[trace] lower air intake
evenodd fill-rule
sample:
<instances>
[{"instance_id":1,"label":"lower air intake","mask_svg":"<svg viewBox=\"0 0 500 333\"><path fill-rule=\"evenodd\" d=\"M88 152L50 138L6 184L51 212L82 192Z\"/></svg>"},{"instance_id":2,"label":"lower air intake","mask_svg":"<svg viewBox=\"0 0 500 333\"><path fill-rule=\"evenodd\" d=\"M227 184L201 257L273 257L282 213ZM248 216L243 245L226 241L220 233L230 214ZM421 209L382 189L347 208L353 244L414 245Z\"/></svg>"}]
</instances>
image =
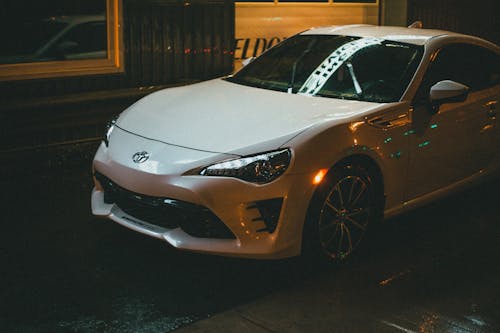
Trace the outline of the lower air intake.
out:
<instances>
[{"instance_id":1,"label":"lower air intake","mask_svg":"<svg viewBox=\"0 0 500 333\"><path fill-rule=\"evenodd\" d=\"M168 198L149 196L137 193L124 189L105 176L96 172L94 176L99 182L104 190L104 201L109 204L114 203L123 211L129 215L148 223L169 229L180 227L185 232L193 237L227 239L235 239L234 235L220 219L207 208L202 206L183 201Z\"/></svg>"}]
</instances>

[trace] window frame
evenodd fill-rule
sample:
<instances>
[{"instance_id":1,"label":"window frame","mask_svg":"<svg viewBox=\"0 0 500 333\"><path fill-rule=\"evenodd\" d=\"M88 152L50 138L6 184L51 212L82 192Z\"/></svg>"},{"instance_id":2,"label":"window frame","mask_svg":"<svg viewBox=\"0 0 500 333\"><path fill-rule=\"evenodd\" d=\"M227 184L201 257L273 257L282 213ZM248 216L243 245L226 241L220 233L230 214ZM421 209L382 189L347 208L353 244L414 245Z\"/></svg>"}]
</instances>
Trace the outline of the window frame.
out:
<instances>
[{"instance_id":1,"label":"window frame","mask_svg":"<svg viewBox=\"0 0 500 333\"><path fill-rule=\"evenodd\" d=\"M0 64L0 81L14 81L32 79L50 78L61 77L120 73L124 72L123 49L122 6L122 0L106 0L107 49L107 57L102 59L63 60L59 61L38 62L11 64Z\"/></svg>"},{"instance_id":2,"label":"window frame","mask_svg":"<svg viewBox=\"0 0 500 333\"><path fill-rule=\"evenodd\" d=\"M430 57L430 61L425 71L423 74L422 79L414 96L412 102L413 105L420 105L424 104L428 102L428 98L432 85L440 81L433 82L433 80L429 80L429 75L432 75L431 71L435 70L435 67L438 62L440 56L451 48L463 46L477 49L478 50L487 51L494 54L494 51L487 47L466 41L458 41L456 42L448 43L439 47L438 49L434 51ZM474 92L489 89L495 85L496 84L480 88L473 87L469 87L471 93ZM459 83L468 85L468 82L457 82ZM451 78L443 78L443 80L447 79Z\"/></svg>"},{"instance_id":3,"label":"window frame","mask_svg":"<svg viewBox=\"0 0 500 333\"><path fill-rule=\"evenodd\" d=\"M345 2L334 0L311 0L307 1L295 0L284 1L276 0L254 0L256 1L248 0L235 0L235 5L243 7L248 6L270 5L279 6L298 6L296 5L305 6L317 6L324 5L331 6L329 5L338 6L347 6L345 7L354 6L380 6L381 0L370 0L373 2L364 2L363 0L359 0L351 2Z\"/></svg>"},{"instance_id":4,"label":"window frame","mask_svg":"<svg viewBox=\"0 0 500 333\"><path fill-rule=\"evenodd\" d=\"M333 0L334 3L351 4L378 4L379 0Z\"/></svg>"}]
</instances>

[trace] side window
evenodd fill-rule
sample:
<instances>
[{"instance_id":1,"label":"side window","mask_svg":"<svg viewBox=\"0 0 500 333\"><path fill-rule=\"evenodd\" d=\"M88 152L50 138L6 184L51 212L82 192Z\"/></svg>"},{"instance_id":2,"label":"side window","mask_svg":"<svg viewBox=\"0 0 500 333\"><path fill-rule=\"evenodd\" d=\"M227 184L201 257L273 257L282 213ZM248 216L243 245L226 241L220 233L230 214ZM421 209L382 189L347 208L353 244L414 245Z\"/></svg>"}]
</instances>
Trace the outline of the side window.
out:
<instances>
[{"instance_id":1,"label":"side window","mask_svg":"<svg viewBox=\"0 0 500 333\"><path fill-rule=\"evenodd\" d=\"M438 82L444 80L452 80L467 85L473 91L484 89L490 87L499 83L499 55L485 48L468 44L452 44L440 50L428 69L415 99L415 103L419 104L426 101L431 87Z\"/></svg>"}]
</instances>

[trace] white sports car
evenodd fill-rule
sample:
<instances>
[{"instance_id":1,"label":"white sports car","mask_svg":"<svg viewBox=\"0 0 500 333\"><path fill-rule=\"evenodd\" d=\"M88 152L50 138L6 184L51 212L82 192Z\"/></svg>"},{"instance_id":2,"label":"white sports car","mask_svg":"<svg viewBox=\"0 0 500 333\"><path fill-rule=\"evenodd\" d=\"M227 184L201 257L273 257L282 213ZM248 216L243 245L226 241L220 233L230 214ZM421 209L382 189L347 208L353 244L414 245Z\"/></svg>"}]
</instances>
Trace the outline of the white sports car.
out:
<instances>
[{"instance_id":1,"label":"white sports car","mask_svg":"<svg viewBox=\"0 0 500 333\"><path fill-rule=\"evenodd\" d=\"M132 230L161 239L178 249L223 255L257 258L280 258L298 255L304 250L331 259L345 259L359 246L367 230L383 218L398 214L500 171L500 133L496 107L499 96L499 47L479 38L438 30L356 25L312 29L301 33L272 48L231 76L187 86L162 90L145 97L120 114L110 125L94 159L95 187L92 194L92 210L95 215L106 217Z\"/></svg>"}]
</instances>

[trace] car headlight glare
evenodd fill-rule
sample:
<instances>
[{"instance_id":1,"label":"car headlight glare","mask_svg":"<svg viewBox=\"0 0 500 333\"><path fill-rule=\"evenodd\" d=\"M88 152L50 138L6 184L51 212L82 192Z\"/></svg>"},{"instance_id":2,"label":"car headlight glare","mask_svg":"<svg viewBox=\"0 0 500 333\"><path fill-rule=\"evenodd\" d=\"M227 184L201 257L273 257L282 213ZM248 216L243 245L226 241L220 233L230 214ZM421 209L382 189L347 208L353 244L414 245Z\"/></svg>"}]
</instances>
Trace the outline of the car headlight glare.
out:
<instances>
[{"instance_id":1,"label":"car headlight glare","mask_svg":"<svg viewBox=\"0 0 500 333\"><path fill-rule=\"evenodd\" d=\"M291 159L291 153L289 149L285 149L281 150L275 151L260 154L227 161L211 165L203 169L200 173L201 175L210 176L214 176L235 177L246 181L258 183L267 183L272 181L284 173L288 167Z\"/></svg>"}]
</instances>

